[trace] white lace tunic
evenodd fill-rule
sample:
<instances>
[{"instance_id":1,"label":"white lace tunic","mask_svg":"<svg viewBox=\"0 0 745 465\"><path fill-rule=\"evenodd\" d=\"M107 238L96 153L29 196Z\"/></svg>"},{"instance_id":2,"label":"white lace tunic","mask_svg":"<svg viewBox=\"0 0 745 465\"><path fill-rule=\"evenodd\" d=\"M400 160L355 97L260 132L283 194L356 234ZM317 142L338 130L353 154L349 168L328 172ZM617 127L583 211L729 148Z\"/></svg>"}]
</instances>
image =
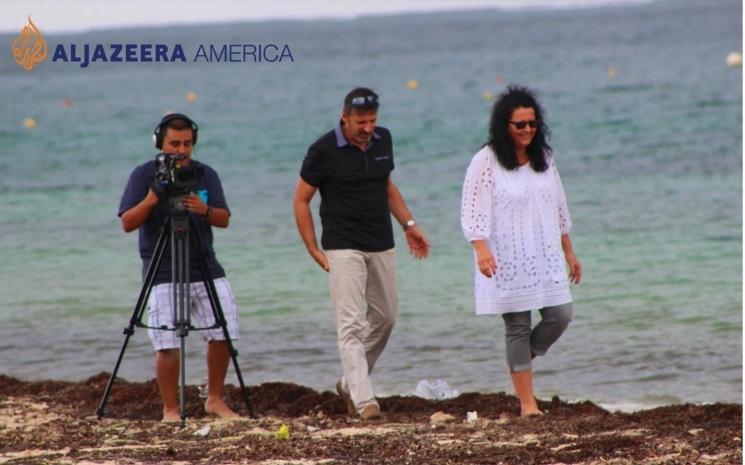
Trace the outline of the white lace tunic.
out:
<instances>
[{"instance_id":1,"label":"white lace tunic","mask_svg":"<svg viewBox=\"0 0 745 465\"><path fill-rule=\"evenodd\" d=\"M475 301L477 314L497 314L538 309L572 302L560 235L570 233L571 222L562 183L552 157L546 171L538 173L527 164L514 171L508 171L500 165L492 149L486 145L473 158L467 170L462 194L461 225L467 241L485 240L494 258L497 270L492 278L485 277L475 265Z\"/></svg>"}]
</instances>

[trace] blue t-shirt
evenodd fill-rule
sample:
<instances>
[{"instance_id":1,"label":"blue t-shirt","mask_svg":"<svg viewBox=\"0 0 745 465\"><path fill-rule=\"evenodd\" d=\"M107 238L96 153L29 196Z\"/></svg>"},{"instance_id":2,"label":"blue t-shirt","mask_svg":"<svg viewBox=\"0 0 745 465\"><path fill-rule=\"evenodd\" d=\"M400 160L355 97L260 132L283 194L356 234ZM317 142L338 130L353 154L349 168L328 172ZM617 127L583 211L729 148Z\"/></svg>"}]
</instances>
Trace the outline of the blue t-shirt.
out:
<instances>
[{"instance_id":1,"label":"blue t-shirt","mask_svg":"<svg viewBox=\"0 0 745 465\"><path fill-rule=\"evenodd\" d=\"M146 197L155 177L156 169L155 162L151 160L135 168L131 174L122 195L118 212L119 218L125 212L138 204ZM139 229L139 249L143 264L142 273L144 277L153 255L159 233L167 218L169 209L167 199L163 199ZM219 177L216 171L204 164L192 159L194 166L203 169L203 176L194 190L210 207L228 209ZM192 228L195 229L201 242L201 248L206 254L206 260L213 279L225 277L225 272L216 259L213 247L213 235L211 226L199 215L190 214ZM155 278L154 284L168 283L172 281L170 238ZM190 282L202 282L202 277L193 244L190 241Z\"/></svg>"}]
</instances>

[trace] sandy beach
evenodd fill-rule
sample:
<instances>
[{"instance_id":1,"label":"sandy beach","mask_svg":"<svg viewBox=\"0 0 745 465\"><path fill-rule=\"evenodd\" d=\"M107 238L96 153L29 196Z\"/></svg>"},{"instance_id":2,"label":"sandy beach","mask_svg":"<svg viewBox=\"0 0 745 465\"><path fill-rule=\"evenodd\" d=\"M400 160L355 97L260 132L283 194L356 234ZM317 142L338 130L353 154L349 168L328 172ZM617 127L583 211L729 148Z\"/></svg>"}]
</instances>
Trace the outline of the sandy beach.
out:
<instances>
[{"instance_id":1,"label":"sandy beach","mask_svg":"<svg viewBox=\"0 0 745 465\"><path fill-rule=\"evenodd\" d=\"M169 463L293 465L393 464L742 464L742 406L738 404L677 405L630 413L611 413L589 402L567 403L557 398L541 402L545 417L520 418L518 401L512 395L466 393L453 400L430 401L414 397L392 397L380 399L383 419L365 422L345 417L343 403L335 393L323 392L288 383L266 383L248 388L258 419L220 420L205 415L197 386L187 387L187 427L159 422L160 402L155 382L131 383L117 379L103 420L94 416L109 375L103 373L82 382L41 381L27 382L0 375L0 464L130 464ZM243 414L247 413L238 388L229 385L227 392L230 405ZM467 412L477 412L478 420L466 421ZM278 433L284 424L290 432L287 438Z\"/></svg>"}]
</instances>

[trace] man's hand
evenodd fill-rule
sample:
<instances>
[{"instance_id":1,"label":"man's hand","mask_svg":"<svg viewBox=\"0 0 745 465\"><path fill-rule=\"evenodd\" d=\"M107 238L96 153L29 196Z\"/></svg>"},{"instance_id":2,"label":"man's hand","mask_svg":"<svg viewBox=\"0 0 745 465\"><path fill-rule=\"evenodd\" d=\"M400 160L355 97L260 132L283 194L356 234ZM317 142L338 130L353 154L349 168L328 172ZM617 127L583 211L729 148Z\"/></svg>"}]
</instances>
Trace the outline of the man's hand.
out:
<instances>
[{"instance_id":1,"label":"man's hand","mask_svg":"<svg viewBox=\"0 0 745 465\"><path fill-rule=\"evenodd\" d=\"M182 197L182 203L187 211L202 216L206 216L209 206L202 201L200 196L196 194L187 194Z\"/></svg>"},{"instance_id":2,"label":"man's hand","mask_svg":"<svg viewBox=\"0 0 745 465\"><path fill-rule=\"evenodd\" d=\"M322 250L317 248L308 251L312 257L316 262L324 271L328 272L329 270L328 258Z\"/></svg>"},{"instance_id":3,"label":"man's hand","mask_svg":"<svg viewBox=\"0 0 745 465\"><path fill-rule=\"evenodd\" d=\"M153 209L157 207L160 201L158 191L159 189L165 199L165 191L162 187L153 185L148 191L146 196L138 204L124 212L121 216L122 229L126 232L131 232L137 229L147 221Z\"/></svg>"},{"instance_id":4,"label":"man's hand","mask_svg":"<svg viewBox=\"0 0 745 465\"><path fill-rule=\"evenodd\" d=\"M415 258L420 259L426 258L428 256L430 245L426 235L420 230L418 226L415 225L405 230L405 236L411 253Z\"/></svg>"},{"instance_id":5,"label":"man's hand","mask_svg":"<svg viewBox=\"0 0 745 465\"><path fill-rule=\"evenodd\" d=\"M158 179L154 180L150 187L150 189L155 195L158 199L160 201L164 200L166 197L166 192L165 188L159 183Z\"/></svg>"}]
</instances>

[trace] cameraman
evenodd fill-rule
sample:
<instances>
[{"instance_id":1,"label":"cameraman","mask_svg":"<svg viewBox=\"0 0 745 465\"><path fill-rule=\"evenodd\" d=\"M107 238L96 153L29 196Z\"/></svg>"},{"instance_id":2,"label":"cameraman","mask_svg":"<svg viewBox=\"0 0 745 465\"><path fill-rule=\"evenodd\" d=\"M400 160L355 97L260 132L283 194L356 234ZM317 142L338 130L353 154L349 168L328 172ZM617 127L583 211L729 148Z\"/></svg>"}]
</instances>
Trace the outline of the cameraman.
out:
<instances>
[{"instance_id":1,"label":"cameraman","mask_svg":"<svg viewBox=\"0 0 745 465\"><path fill-rule=\"evenodd\" d=\"M191 158L193 147L197 142L198 126L186 115L174 113L164 117L154 131L155 146L167 155L184 157L178 163L183 166L191 166L201 173L192 192L181 197L181 203L190 216L193 228L197 230L224 314L231 340L239 339L237 310L233 294L223 269L216 259L212 245L213 241L212 226L224 228L228 227L230 214L217 172L210 167ZM164 225L169 213L168 191L156 180L156 163L150 160L135 168L130 176L121 199L118 213L125 233L139 229L139 249L143 264L143 276L151 261L160 228ZM156 351L156 376L163 403L163 421L179 421L180 417L178 398L179 360L179 339L175 331L149 329L148 333ZM229 347L221 328L199 331L208 342L207 358L208 374L208 396L204 407L206 412L220 417L238 417L226 404L221 397L230 356ZM173 327L171 251L169 246L165 251L155 278L149 301L148 315L150 327ZM214 318L193 247L190 247L189 265L191 306L190 311L195 327L206 327L214 324Z\"/></svg>"}]
</instances>

